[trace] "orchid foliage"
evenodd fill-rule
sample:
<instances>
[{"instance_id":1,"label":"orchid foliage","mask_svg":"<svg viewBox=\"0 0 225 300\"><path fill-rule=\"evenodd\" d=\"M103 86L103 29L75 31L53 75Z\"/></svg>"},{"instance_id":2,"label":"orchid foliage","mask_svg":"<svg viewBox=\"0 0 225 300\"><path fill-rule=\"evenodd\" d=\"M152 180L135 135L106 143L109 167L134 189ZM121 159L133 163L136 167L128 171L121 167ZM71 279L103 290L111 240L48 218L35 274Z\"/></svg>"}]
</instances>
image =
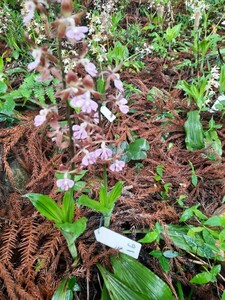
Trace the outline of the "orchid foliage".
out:
<instances>
[{"instance_id":1,"label":"orchid foliage","mask_svg":"<svg viewBox=\"0 0 225 300\"><path fill-rule=\"evenodd\" d=\"M102 189L105 195L104 201L107 201L108 194L107 177L107 167L110 172L120 172L125 167L125 163L120 157L120 150L116 154L109 148L117 145L116 140L108 140L104 129L102 120L104 117L101 113L103 108L107 111L110 116L106 116L111 123L111 116L118 116L129 113L127 102L124 96L124 88L118 72L124 62L117 60L111 61L113 65L108 66L105 70L98 71L95 63L90 60L88 56L88 47L85 41L85 36L88 32L88 26L81 26L82 18L85 14L84 10L75 14L73 11L73 0L67 0L55 1L51 0L25 0L23 22L26 27L34 17L36 12L42 13L48 16L50 5L54 3L54 6L60 5L60 16L50 24L47 24L48 30L48 38L52 38L58 45L58 49L44 45L36 45L27 34L27 39L32 47L32 51L33 61L27 65L29 70L39 72L38 81L47 81L55 78L61 82L60 90L58 86L55 95L57 100L55 104L48 105L42 104L39 113L34 119L34 126L47 129L47 137L52 140L60 151L68 151L70 155L70 161L65 165L61 165L59 170L55 170L57 174L61 174L61 177L57 179L56 184L60 191L73 191L76 187L75 175L89 168L90 165L95 165L99 162L103 167L103 182ZM76 49L75 54L70 58L72 62L73 68L66 70L64 65L63 48L65 45L69 45ZM107 214L107 220L105 225L109 227L109 222L112 212L113 205L105 203ZM38 195L38 204L42 204L41 210L36 206L35 207L43 214L44 200ZM119 182L120 192L115 199L119 197L122 191L122 182ZM28 194L29 198L33 198L32 194ZM60 228L64 228L61 223ZM82 203L81 205L89 206ZM73 197L72 193L69 194Z\"/></svg>"}]
</instances>

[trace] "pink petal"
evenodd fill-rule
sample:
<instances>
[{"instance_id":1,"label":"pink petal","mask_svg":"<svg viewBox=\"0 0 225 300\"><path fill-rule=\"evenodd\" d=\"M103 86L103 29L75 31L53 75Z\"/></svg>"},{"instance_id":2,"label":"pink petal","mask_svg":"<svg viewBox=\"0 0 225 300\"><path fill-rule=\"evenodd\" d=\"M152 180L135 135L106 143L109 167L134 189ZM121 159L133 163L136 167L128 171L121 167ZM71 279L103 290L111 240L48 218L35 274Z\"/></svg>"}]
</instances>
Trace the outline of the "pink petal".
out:
<instances>
[{"instance_id":1,"label":"pink petal","mask_svg":"<svg viewBox=\"0 0 225 300\"><path fill-rule=\"evenodd\" d=\"M46 116L42 115L37 115L34 119L34 125L37 127L42 125L46 120Z\"/></svg>"},{"instance_id":2,"label":"pink petal","mask_svg":"<svg viewBox=\"0 0 225 300\"><path fill-rule=\"evenodd\" d=\"M125 105L119 105L119 106L120 111L124 114L127 114L129 111L129 106Z\"/></svg>"},{"instance_id":3,"label":"pink petal","mask_svg":"<svg viewBox=\"0 0 225 300\"><path fill-rule=\"evenodd\" d=\"M85 68L86 72L90 74L91 76L95 77L96 76L98 72L97 73L96 67L93 63L89 62L89 63L85 65Z\"/></svg>"},{"instance_id":4,"label":"pink petal","mask_svg":"<svg viewBox=\"0 0 225 300\"><path fill-rule=\"evenodd\" d=\"M118 79L114 79L114 84L117 89L121 91L124 91L123 85L122 81Z\"/></svg>"}]
</instances>

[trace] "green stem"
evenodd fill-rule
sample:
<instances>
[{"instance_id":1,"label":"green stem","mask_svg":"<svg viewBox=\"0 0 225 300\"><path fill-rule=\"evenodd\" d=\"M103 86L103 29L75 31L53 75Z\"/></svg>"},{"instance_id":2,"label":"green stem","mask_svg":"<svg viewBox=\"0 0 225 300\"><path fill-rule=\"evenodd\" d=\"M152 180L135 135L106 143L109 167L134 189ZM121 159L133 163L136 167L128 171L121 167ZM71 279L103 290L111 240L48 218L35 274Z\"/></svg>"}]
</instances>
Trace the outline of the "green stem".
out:
<instances>
[{"instance_id":1,"label":"green stem","mask_svg":"<svg viewBox=\"0 0 225 300\"><path fill-rule=\"evenodd\" d=\"M104 188L105 192L105 196L104 194L105 202L105 206L107 207L108 205L107 200L108 202L107 196L108 198L108 184L107 173L106 164L104 164L103 169L103 182L105 189ZM111 215L113 213L107 213L107 215L104 215L104 225L105 227L109 227L110 223Z\"/></svg>"},{"instance_id":2,"label":"green stem","mask_svg":"<svg viewBox=\"0 0 225 300\"><path fill-rule=\"evenodd\" d=\"M103 169L103 179L104 185L106 192L106 199L107 197L108 186L107 173L106 164L104 164Z\"/></svg>"},{"instance_id":3,"label":"green stem","mask_svg":"<svg viewBox=\"0 0 225 300\"><path fill-rule=\"evenodd\" d=\"M74 151L73 138L72 140L73 134L72 126L71 117L70 118L72 111L68 101L66 103L66 117L69 129L69 148L71 159L71 160L73 159L75 154ZM58 53L60 65L61 73L62 75L63 89L65 89L67 88L65 76L65 72L62 57L62 41L59 37L58 49ZM74 162L72 162L72 170L76 169L75 168ZM75 175L72 175L72 180L74 176Z\"/></svg>"},{"instance_id":4,"label":"green stem","mask_svg":"<svg viewBox=\"0 0 225 300\"><path fill-rule=\"evenodd\" d=\"M63 231L61 231L66 240L69 251L74 261L76 259L78 255L76 245L75 247L75 242L73 237L70 236L72 235Z\"/></svg>"},{"instance_id":5,"label":"green stem","mask_svg":"<svg viewBox=\"0 0 225 300\"><path fill-rule=\"evenodd\" d=\"M104 215L104 227L107 227L108 228L110 224L111 214L106 214L108 215Z\"/></svg>"}]
</instances>

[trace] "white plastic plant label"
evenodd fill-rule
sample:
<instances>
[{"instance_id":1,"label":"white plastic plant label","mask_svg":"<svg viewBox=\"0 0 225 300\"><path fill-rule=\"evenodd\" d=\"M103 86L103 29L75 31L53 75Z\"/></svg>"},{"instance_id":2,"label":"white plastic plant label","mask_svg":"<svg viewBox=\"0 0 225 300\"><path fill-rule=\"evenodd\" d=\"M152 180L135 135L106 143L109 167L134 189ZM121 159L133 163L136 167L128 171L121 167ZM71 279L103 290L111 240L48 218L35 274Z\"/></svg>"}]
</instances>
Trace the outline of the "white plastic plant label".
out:
<instances>
[{"instance_id":1,"label":"white plastic plant label","mask_svg":"<svg viewBox=\"0 0 225 300\"><path fill-rule=\"evenodd\" d=\"M110 247L116 249L120 252L124 253L136 259L138 258L140 252L141 246L141 244L115 232L104 227L99 227L101 228L94 230L95 237L97 241Z\"/></svg>"},{"instance_id":2,"label":"white plastic plant label","mask_svg":"<svg viewBox=\"0 0 225 300\"><path fill-rule=\"evenodd\" d=\"M103 105L102 107L101 105L100 112L109 120L107 121L113 122L116 118L116 117L107 107Z\"/></svg>"}]
</instances>

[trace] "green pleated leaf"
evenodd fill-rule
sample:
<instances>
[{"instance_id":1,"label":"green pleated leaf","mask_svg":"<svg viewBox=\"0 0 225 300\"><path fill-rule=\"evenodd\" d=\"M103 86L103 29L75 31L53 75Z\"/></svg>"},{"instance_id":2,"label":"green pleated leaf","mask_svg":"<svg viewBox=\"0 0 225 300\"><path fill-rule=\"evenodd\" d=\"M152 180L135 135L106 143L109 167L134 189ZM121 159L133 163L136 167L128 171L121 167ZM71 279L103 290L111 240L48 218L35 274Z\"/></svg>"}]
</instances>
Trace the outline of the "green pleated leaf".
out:
<instances>
[{"instance_id":1,"label":"green pleated leaf","mask_svg":"<svg viewBox=\"0 0 225 300\"><path fill-rule=\"evenodd\" d=\"M109 208L110 206L111 208L114 203L120 196L122 192L122 187L123 183L124 182L120 181L116 183L112 190L108 195L107 199L108 203L106 204L109 204Z\"/></svg>"},{"instance_id":2,"label":"green pleated leaf","mask_svg":"<svg viewBox=\"0 0 225 300\"><path fill-rule=\"evenodd\" d=\"M101 296L101 300L111 300L110 296L109 295L108 291L104 283L102 290Z\"/></svg>"},{"instance_id":3,"label":"green pleated leaf","mask_svg":"<svg viewBox=\"0 0 225 300\"><path fill-rule=\"evenodd\" d=\"M119 280L136 292L141 293L149 300L170 300L175 299L168 285L164 281L151 271L136 260L124 254L120 254L120 259L113 257L111 258L114 274Z\"/></svg>"},{"instance_id":4,"label":"green pleated leaf","mask_svg":"<svg viewBox=\"0 0 225 300\"><path fill-rule=\"evenodd\" d=\"M78 204L81 205L88 207L98 212L105 213L109 212L107 211L109 210L105 207L99 202L90 198L86 195L85 196L84 194L80 196L78 200Z\"/></svg>"},{"instance_id":5,"label":"green pleated leaf","mask_svg":"<svg viewBox=\"0 0 225 300\"><path fill-rule=\"evenodd\" d=\"M45 195L41 194L34 193L30 193L23 196L26 197L27 197L39 212L48 219L53 221L57 223L62 223L63 221L63 216L62 211L58 205L57 206L56 202L49 197Z\"/></svg>"},{"instance_id":6,"label":"green pleated leaf","mask_svg":"<svg viewBox=\"0 0 225 300\"><path fill-rule=\"evenodd\" d=\"M147 300L151 299L141 293L137 292L135 292L132 288L128 286L118 279L112 274L107 270L100 265L98 265L98 267L104 280L104 282L108 291L111 300Z\"/></svg>"},{"instance_id":7,"label":"green pleated leaf","mask_svg":"<svg viewBox=\"0 0 225 300\"><path fill-rule=\"evenodd\" d=\"M201 124L199 111L195 110L196 111L189 111L187 115L188 117L184 125L186 136L185 140L186 146L187 149L193 151L195 150L204 148L203 131L202 124Z\"/></svg>"},{"instance_id":8,"label":"green pleated leaf","mask_svg":"<svg viewBox=\"0 0 225 300\"><path fill-rule=\"evenodd\" d=\"M64 195L62 204L62 208L63 220L65 222L73 223L72 222L74 214L74 205L75 207L74 199L72 195L71 191L67 191Z\"/></svg>"}]
</instances>

